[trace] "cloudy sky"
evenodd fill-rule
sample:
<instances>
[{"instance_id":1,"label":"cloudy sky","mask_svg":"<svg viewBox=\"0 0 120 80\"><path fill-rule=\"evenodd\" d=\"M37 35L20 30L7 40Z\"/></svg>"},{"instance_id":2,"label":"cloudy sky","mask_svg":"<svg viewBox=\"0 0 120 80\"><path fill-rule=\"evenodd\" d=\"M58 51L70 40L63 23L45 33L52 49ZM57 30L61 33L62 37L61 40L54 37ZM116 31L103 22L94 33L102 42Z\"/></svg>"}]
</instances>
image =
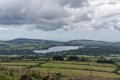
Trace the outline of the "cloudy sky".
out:
<instances>
[{"instance_id":1,"label":"cloudy sky","mask_svg":"<svg viewBox=\"0 0 120 80\"><path fill-rule=\"evenodd\" d=\"M120 0L0 0L0 40L7 40L17 38L26 38L43 39L65 41L77 39L90 39L95 40L114 41L120 41Z\"/></svg>"}]
</instances>

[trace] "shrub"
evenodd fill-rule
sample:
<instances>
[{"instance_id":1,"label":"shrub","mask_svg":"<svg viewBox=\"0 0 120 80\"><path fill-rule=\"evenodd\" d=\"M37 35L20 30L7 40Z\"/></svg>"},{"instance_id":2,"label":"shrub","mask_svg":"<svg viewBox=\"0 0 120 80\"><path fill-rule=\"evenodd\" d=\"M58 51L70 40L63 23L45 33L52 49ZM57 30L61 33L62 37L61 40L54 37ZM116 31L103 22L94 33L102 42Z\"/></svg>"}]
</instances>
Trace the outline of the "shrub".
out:
<instances>
[{"instance_id":1,"label":"shrub","mask_svg":"<svg viewBox=\"0 0 120 80\"><path fill-rule=\"evenodd\" d=\"M10 79L4 75L0 75L0 80L12 80Z\"/></svg>"},{"instance_id":2,"label":"shrub","mask_svg":"<svg viewBox=\"0 0 120 80\"><path fill-rule=\"evenodd\" d=\"M22 75L20 80L32 80L30 76L26 75Z\"/></svg>"},{"instance_id":3,"label":"shrub","mask_svg":"<svg viewBox=\"0 0 120 80\"><path fill-rule=\"evenodd\" d=\"M100 59L99 59L95 62L100 63L105 63L114 64L116 62L112 60Z\"/></svg>"},{"instance_id":4,"label":"shrub","mask_svg":"<svg viewBox=\"0 0 120 80\"><path fill-rule=\"evenodd\" d=\"M65 59L61 56L53 56L53 60L63 61Z\"/></svg>"},{"instance_id":5,"label":"shrub","mask_svg":"<svg viewBox=\"0 0 120 80\"><path fill-rule=\"evenodd\" d=\"M70 61L79 61L79 57L75 56L69 56L68 59Z\"/></svg>"},{"instance_id":6,"label":"shrub","mask_svg":"<svg viewBox=\"0 0 120 80\"><path fill-rule=\"evenodd\" d=\"M31 73L31 75L30 73L31 77L33 77L37 79L41 79L41 76L39 74L35 73Z\"/></svg>"},{"instance_id":7,"label":"shrub","mask_svg":"<svg viewBox=\"0 0 120 80\"><path fill-rule=\"evenodd\" d=\"M56 80L60 80L61 74L62 73L56 73Z\"/></svg>"}]
</instances>

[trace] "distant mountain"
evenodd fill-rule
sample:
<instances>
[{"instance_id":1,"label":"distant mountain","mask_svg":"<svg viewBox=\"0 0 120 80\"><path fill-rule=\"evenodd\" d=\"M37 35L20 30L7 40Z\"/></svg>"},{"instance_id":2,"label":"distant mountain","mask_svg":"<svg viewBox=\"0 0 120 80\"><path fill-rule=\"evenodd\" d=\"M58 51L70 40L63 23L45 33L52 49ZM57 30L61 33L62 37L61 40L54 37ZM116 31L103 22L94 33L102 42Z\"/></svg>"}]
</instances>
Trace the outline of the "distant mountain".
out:
<instances>
[{"instance_id":1,"label":"distant mountain","mask_svg":"<svg viewBox=\"0 0 120 80\"><path fill-rule=\"evenodd\" d=\"M0 50L11 50L22 49L20 50L25 49L31 50L38 49L46 49L53 46L57 46L64 45L64 43L59 41L48 40L34 39L20 38L15 39L6 41L4 41L0 42Z\"/></svg>"},{"instance_id":2,"label":"distant mountain","mask_svg":"<svg viewBox=\"0 0 120 80\"><path fill-rule=\"evenodd\" d=\"M34 54L33 50L38 50L47 49L54 46L85 46L84 48L80 48L76 50L71 50L67 52L64 52L64 54L74 54L72 53L79 55L77 54L82 54L84 53L90 55L97 55L112 54L119 54L120 52L120 42L107 42L103 41L89 40L72 40L67 42L63 42L50 40L34 39L20 38L16 38L18 39L15 39L7 41L0 41L0 55L8 55L6 54L14 55L12 54L17 55L15 54L20 55L30 55ZM62 52L58 52L61 54L62 54ZM54 54L53 52L52 54Z\"/></svg>"},{"instance_id":3,"label":"distant mountain","mask_svg":"<svg viewBox=\"0 0 120 80\"><path fill-rule=\"evenodd\" d=\"M59 41L48 40L36 39L32 39L22 38L18 38L16 39L15 39L7 41L7 42L12 43L43 43L41 44L46 43L44 44L51 43L63 43Z\"/></svg>"},{"instance_id":4,"label":"distant mountain","mask_svg":"<svg viewBox=\"0 0 120 80\"><path fill-rule=\"evenodd\" d=\"M67 42L63 42L50 40L34 39L20 38L16 38L18 39L15 39L7 41L9 43L35 43L44 44L42 45L46 44L50 44L57 45L55 44L60 45L66 45L70 46L68 45L75 46L113 46L120 47L120 42L107 42L103 41L89 40L84 40L86 39L78 40L72 40Z\"/></svg>"},{"instance_id":5,"label":"distant mountain","mask_svg":"<svg viewBox=\"0 0 120 80\"><path fill-rule=\"evenodd\" d=\"M80 46L78 45L87 46L117 46L118 47L119 46L120 48L120 42L108 42L102 41L88 40L74 40L66 42L66 45L73 45Z\"/></svg>"},{"instance_id":6,"label":"distant mountain","mask_svg":"<svg viewBox=\"0 0 120 80\"><path fill-rule=\"evenodd\" d=\"M101 46L106 47L106 46L113 47L120 47L120 42L107 42L103 41L89 40L72 40L67 42L63 42L50 40L35 39L20 38L16 38L18 39L15 39L7 41L1 41L0 44L0 50L9 50L13 49L11 50L15 49L13 50L18 49L27 49L31 50L40 49L48 49L49 47L56 46L79 46L94 47L100 47L98 46L103 47Z\"/></svg>"},{"instance_id":7,"label":"distant mountain","mask_svg":"<svg viewBox=\"0 0 120 80\"><path fill-rule=\"evenodd\" d=\"M32 39L22 38L18 38L16 39L15 39L7 41L7 42L16 43L36 43L40 41L41 40L36 39Z\"/></svg>"},{"instance_id":8,"label":"distant mountain","mask_svg":"<svg viewBox=\"0 0 120 80\"><path fill-rule=\"evenodd\" d=\"M1 40L0 40L0 42L5 42Z\"/></svg>"}]
</instances>

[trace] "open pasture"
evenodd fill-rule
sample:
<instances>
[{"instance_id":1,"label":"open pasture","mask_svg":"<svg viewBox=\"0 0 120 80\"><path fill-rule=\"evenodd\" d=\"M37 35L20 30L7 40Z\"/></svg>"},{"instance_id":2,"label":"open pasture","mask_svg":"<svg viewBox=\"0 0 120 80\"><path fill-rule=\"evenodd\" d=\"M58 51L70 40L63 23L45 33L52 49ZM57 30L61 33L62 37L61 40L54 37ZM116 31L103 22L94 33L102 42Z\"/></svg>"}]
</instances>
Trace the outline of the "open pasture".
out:
<instances>
[{"instance_id":1,"label":"open pasture","mask_svg":"<svg viewBox=\"0 0 120 80\"><path fill-rule=\"evenodd\" d=\"M76 76L91 76L91 72L92 74L92 76L97 77L112 78L120 78L120 75L115 73L116 65L112 64L105 64L93 62L79 62L75 61L77 62L71 61L47 61L49 62L43 61L22 61L24 62L20 61L22 62L18 61L20 62L5 62L1 63L2 68L3 67L6 67L10 69L25 69L34 70L45 73L49 73L47 72L55 74L60 73L63 75Z\"/></svg>"}]
</instances>

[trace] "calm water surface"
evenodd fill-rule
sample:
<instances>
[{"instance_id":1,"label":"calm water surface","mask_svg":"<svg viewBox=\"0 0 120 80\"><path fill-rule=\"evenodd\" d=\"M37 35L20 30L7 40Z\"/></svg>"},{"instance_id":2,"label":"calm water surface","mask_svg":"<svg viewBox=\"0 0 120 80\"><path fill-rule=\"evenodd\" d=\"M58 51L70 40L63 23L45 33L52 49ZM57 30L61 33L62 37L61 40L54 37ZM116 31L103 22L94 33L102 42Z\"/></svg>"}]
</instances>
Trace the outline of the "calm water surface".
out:
<instances>
[{"instance_id":1,"label":"calm water surface","mask_svg":"<svg viewBox=\"0 0 120 80\"><path fill-rule=\"evenodd\" d=\"M83 46L56 46L54 47L50 47L49 49L41 50L34 50L35 53L47 53L52 52L65 51L76 49L85 47Z\"/></svg>"}]
</instances>

